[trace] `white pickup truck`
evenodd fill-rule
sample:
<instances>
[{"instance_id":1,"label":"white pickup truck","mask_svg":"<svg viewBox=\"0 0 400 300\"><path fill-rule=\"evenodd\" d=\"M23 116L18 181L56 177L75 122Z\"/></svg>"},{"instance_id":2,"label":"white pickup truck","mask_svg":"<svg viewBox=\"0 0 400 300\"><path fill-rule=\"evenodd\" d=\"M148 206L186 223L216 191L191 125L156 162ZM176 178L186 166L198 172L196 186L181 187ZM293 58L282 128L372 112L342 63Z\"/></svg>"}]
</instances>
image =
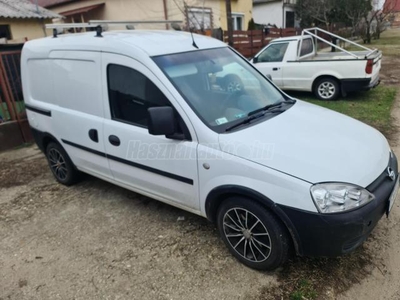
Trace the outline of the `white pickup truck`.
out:
<instances>
[{"instance_id":1,"label":"white pickup truck","mask_svg":"<svg viewBox=\"0 0 400 300\"><path fill-rule=\"evenodd\" d=\"M292 90L313 92L320 100L336 100L341 93L344 97L349 92L364 90L368 90L377 86L380 82L379 76L382 54L379 50L373 50L318 28L305 29L302 35L276 39L258 53L251 61L257 69L270 78L279 87L284 90ZM360 48L364 51L348 51L320 37L318 32L322 32L334 39ZM318 45L317 41L321 41L331 46L336 52L328 52L331 48L320 51L317 50Z\"/></svg>"}]
</instances>

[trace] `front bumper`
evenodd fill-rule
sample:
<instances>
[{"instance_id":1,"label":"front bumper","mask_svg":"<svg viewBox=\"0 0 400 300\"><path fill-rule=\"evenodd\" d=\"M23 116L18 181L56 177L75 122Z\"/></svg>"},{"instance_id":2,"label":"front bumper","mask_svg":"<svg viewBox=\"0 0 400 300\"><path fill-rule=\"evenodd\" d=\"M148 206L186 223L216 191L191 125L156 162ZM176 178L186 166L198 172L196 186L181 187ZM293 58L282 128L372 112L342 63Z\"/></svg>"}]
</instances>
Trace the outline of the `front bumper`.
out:
<instances>
[{"instance_id":1,"label":"front bumper","mask_svg":"<svg viewBox=\"0 0 400 300\"><path fill-rule=\"evenodd\" d=\"M397 178L393 181L388 175L386 168L383 173L371 184L366 188L375 195L375 200L356 210L342 213L330 214L312 213L280 205L280 209L285 213L290 220L297 235L297 244L298 254L305 256L338 256L353 251L365 241L380 219L387 211L389 203L389 198L394 188ZM397 158L393 155L389 163L389 167L398 175Z\"/></svg>"}]
</instances>

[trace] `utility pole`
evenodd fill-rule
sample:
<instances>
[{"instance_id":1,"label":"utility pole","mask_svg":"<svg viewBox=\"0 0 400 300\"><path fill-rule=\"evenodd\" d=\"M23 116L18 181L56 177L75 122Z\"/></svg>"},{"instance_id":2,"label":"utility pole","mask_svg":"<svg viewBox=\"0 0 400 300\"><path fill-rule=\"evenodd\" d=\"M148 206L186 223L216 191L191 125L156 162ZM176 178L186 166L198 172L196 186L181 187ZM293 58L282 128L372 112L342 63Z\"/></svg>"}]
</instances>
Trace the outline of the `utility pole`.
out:
<instances>
[{"instance_id":1,"label":"utility pole","mask_svg":"<svg viewBox=\"0 0 400 300\"><path fill-rule=\"evenodd\" d=\"M231 0L225 0L226 2L226 14L227 20L228 38L228 45L232 47L233 47L233 22L231 8Z\"/></svg>"}]
</instances>

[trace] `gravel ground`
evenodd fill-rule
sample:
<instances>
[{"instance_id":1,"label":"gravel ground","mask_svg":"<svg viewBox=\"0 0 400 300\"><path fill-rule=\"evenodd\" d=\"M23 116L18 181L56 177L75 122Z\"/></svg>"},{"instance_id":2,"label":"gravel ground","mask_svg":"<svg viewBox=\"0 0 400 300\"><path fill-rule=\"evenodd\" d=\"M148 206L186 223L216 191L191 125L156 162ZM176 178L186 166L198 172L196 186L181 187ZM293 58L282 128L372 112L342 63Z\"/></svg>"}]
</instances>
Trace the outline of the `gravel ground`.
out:
<instances>
[{"instance_id":1,"label":"gravel ground","mask_svg":"<svg viewBox=\"0 0 400 300\"><path fill-rule=\"evenodd\" d=\"M369 276L363 277L345 293L338 298L341 299L381 299L400 300L400 233L399 229L400 225L400 194L398 196L390 216L387 220L384 216L376 228L373 232L369 242L367 242L366 246L373 257L370 263L373 267ZM390 144L398 159L400 158L400 87L399 87L392 112L392 116L394 125L394 132L390 138ZM384 70L382 78L384 84L391 84L399 86L400 70L400 58L396 57L392 58L383 58L383 66Z\"/></svg>"},{"instance_id":2,"label":"gravel ground","mask_svg":"<svg viewBox=\"0 0 400 300\"><path fill-rule=\"evenodd\" d=\"M35 146L31 146L0 154L0 299L186 299L189 294L191 299L247 299L256 297L261 287L276 283L276 274L252 271L238 263L226 250L215 229L207 220L88 176L79 184L69 188L56 183L49 170L43 155Z\"/></svg>"},{"instance_id":3,"label":"gravel ground","mask_svg":"<svg viewBox=\"0 0 400 300\"><path fill-rule=\"evenodd\" d=\"M217 230L207 220L123 189L87 175L81 183L69 188L56 183L49 170L43 155L34 145L0 154L0 300L13 299L186 299L284 299L285 291L304 277L318 287L319 299L400 299L400 199L396 202L389 219L383 217L365 244L353 254L337 259L312 259L294 258L283 268L274 272L258 272L245 267L236 261L229 253L218 236ZM400 58L383 61L384 72L381 76L385 85L397 85L400 77ZM400 159L400 94L399 90L393 113L396 130L390 140L391 146Z\"/></svg>"}]
</instances>

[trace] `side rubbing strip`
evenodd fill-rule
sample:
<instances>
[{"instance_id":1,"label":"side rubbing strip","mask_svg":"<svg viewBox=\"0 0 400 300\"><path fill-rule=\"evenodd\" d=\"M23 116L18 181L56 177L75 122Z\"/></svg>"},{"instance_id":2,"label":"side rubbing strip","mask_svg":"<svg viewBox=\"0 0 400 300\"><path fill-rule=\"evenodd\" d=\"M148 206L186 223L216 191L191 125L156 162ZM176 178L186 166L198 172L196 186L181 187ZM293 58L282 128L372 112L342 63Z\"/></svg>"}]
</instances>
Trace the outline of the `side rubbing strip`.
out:
<instances>
[{"instance_id":1,"label":"side rubbing strip","mask_svg":"<svg viewBox=\"0 0 400 300\"><path fill-rule=\"evenodd\" d=\"M62 139L62 142L66 144L74 147L92 153L103 157L107 157L107 155L105 153L86 147L70 142L66 140Z\"/></svg>"},{"instance_id":2,"label":"side rubbing strip","mask_svg":"<svg viewBox=\"0 0 400 300\"><path fill-rule=\"evenodd\" d=\"M116 156L108 155L105 153L83 146L70 142L66 140L62 139L62 142L66 144L77 148L106 158L125 164L150 172L166 177L179 181L192 185L194 184L193 180L189 178L184 177L174 174L157 169L147 166L134 162L117 157Z\"/></svg>"},{"instance_id":3,"label":"side rubbing strip","mask_svg":"<svg viewBox=\"0 0 400 300\"><path fill-rule=\"evenodd\" d=\"M109 155L107 155L108 158L115 161L132 166L133 167L139 168L143 170L147 171L163 176L183 182L188 184L193 185L193 180L185 177L170 173L157 169L143 165L127 160L117 157Z\"/></svg>"},{"instance_id":4,"label":"side rubbing strip","mask_svg":"<svg viewBox=\"0 0 400 300\"><path fill-rule=\"evenodd\" d=\"M51 117L51 111L42 109L40 108L38 108L25 104L25 108L31 111L47 116Z\"/></svg>"}]
</instances>

